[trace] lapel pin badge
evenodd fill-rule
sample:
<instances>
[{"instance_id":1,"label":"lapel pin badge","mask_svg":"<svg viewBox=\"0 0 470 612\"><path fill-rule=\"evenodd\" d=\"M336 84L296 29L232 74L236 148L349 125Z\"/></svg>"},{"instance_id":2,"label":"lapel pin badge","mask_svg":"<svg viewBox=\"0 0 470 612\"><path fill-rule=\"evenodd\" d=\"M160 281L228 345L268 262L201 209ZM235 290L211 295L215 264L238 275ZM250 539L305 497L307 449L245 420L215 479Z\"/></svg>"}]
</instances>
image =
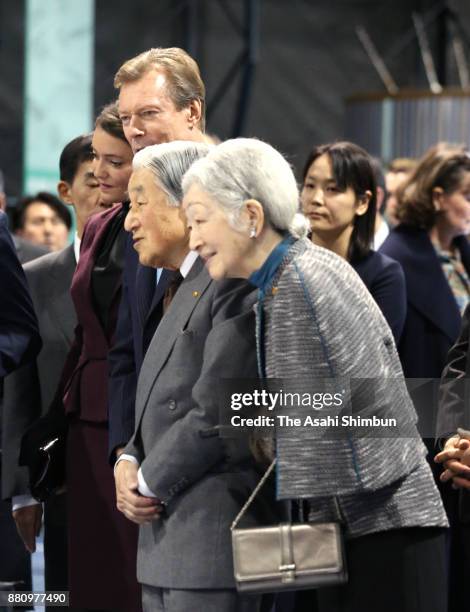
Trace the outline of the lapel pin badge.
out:
<instances>
[{"instance_id":1,"label":"lapel pin badge","mask_svg":"<svg viewBox=\"0 0 470 612\"><path fill-rule=\"evenodd\" d=\"M199 291L196 290L192 292L192 296L195 298L197 298L199 295Z\"/></svg>"}]
</instances>

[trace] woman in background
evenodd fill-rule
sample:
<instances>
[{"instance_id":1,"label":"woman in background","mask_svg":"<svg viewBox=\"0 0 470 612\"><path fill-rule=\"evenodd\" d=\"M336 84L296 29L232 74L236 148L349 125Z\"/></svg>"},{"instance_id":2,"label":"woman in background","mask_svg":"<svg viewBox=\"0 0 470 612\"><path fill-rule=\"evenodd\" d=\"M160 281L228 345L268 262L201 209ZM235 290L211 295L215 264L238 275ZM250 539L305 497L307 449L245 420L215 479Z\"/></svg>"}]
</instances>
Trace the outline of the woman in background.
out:
<instances>
[{"instance_id":1,"label":"woman in background","mask_svg":"<svg viewBox=\"0 0 470 612\"><path fill-rule=\"evenodd\" d=\"M246 278L260 290L256 314L259 376L303 383L315 381L357 381L367 379L368 383L351 390L352 403L346 402L352 413L395 417L401 426L406 425L407 437L395 432L387 437L358 435L352 428L343 436L316 433L314 428L276 429L277 493L280 499L307 499L310 522L338 522L344 531L349 577L348 584L318 590L320 612L363 612L370 609L385 612L445 612L444 528L448 523L416 430L416 417L406 387L390 330L363 283L342 258L301 238L307 232L307 220L297 214L298 192L294 176L286 160L270 146L254 139L238 139L224 142L192 166L183 179L184 207L191 232L190 245L205 260L209 273L215 280L232 277ZM302 406L291 406L292 416L302 415Z\"/></svg>"},{"instance_id":2,"label":"woman in background","mask_svg":"<svg viewBox=\"0 0 470 612\"><path fill-rule=\"evenodd\" d=\"M405 275L407 296L407 314L404 328L399 345L399 350L406 378L440 378L450 349L458 337L462 314L470 298L470 248L466 235L470 233L470 157L463 147L440 143L427 152L397 192L397 214L400 224L391 232L379 251L401 263Z\"/></svg>"},{"instance_id":3,"label":"woman in background","mask_svg":"<svg viewBox=\"0 0 470 612\"><path fill-rule=\"evenodd\" d=\"M124 136L116 104L105 106L96 121L92 142L94 158L93 170L99 185L101 202L107 206L108 210L91 218L85 226L78 265L73 279L71 291L78 319L75 340L65 366L59 393L69 418L66 480L68 495L70 582L71 606L79 608L133 612L140 610L140 589L136 577L137 528L117 512L113 473L108 461L108 369L107 354L113 343L120 295L125 243L124 219L128 209L127 187L132 169L132 151Z\"/></svg>"},{"instance_id":4,"label":"woman in background","mask_svg":"<svg viewBox=\"0 0 470 612\"><path fill-rule=\"evenodd\" d=\"M392 330L396 344L399 341L406 317L406 294L404 276L400 265L385 255L376 252L371 249L374 237L376 214L376 180L370 156L360 147L350 142L337 142L315 147L308 157L303 170L303 185L301 193L301 202L303 212L310 222L312 243L328 249L347 260L357 272L377 303Z\"/></svg>"},{"instance_id":5,"label":"woman in background","mask_svg":"<svg viewBox=\"0 0 470 612\"><path fill-rule=\"evenodd\" d=\"M429 451L429 458L437 480L441 469L432 460L436 450L434 437L436 428L438 386L449 352L459 335L462 314L470 300L470 248L467 237L470 232L470 156L463 146L440 143L427 151L406 180L397 190L397 216L400 223L389 235L380 250L401 263L405 274L408 304L407 316L399 347L400 354L406 378L428 379L427 385L421 380L411 394L420 417L420 429ZM461 609L462 601L466 602L462 570L467 567L468 554L460 530L460 517L461 513L459 493L450 487L441 485L441 490L451 527L449 553L449 610Z\"/></svg>"}]
</instances>

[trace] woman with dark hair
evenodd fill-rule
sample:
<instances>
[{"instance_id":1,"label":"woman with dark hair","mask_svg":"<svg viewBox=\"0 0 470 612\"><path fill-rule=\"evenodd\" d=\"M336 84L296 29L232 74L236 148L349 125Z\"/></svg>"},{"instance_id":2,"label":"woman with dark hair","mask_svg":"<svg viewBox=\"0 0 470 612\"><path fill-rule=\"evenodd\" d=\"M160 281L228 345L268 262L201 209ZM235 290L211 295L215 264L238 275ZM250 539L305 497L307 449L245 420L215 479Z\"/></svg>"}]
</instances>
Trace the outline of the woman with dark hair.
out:
<instances>
[{"instance_id":1,"label":"woman with dark hair","mask_svg":"<svg viewBox=\"0 0 470 612\"><path fill-rule=\"evenodd\" d=\"M140 609L140 590L136 578L137 529L117 511L113 473L108 461L108 367L107 356L113 341L121 289L121 281L126 235L124 229L124 220L128 210L127 186L132 169L132 151L124 136L116 104L110 104L103 109L96 121L92 142L94 158L93 170L99 185L101 204L109 207L105 212L92 216L86 224L81 242L80 257L73 279L71 292L78 320L74 343L66 363L56 400L62 402L69 419L67 450L66 481L68 496L69 562L71 606L78 608L134 612Z\"/></svg>"},{"instance_id":2,"label":"woman with dark hair","mask_svg":"<svg viewBox=\"0 0 470 612\"><path fill-rule=\"evenodd\" d=\"M310 221L312 242L334 252L348 261L360 276L378 305L391 328L396 342L400 339L406 315L406 297L404 275L399 264L388 257L371 250L374 236L376 213L376 181L371 158L361 147L349 142L337 142L315 147L308 157L303 170L303 185L301 193L302 211Z\"/></svg>"},{"instance_id":3,"label":"woman with dark hair","mask_svg":"<svg viewBox=\"0 0 470 612\"><path fill-rule=\"evenodd\" d=\"M470 233L470 156L464 147L440 143L427 152L397 192L397 216L400 223L390 234L380 249L382 253L398 261L402 266L405 275L408 304L407 315L403 332L399 345L401 359L406 377L440 379L449 350L458 337L462 314L470 298L470 248L466 235Z\"/></svg>"}]
</instances>

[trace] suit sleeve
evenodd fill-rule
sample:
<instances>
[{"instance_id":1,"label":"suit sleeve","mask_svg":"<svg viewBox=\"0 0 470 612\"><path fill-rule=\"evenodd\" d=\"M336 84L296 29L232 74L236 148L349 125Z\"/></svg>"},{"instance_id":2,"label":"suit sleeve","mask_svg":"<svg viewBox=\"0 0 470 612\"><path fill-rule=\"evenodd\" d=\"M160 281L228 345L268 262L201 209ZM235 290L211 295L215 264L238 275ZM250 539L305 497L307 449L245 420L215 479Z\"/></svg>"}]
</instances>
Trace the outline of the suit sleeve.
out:
<instances>
[{"instance_id":1,"label":"suit sleeve","mask_svg":"<svg viewBox=\"0 0 470 612\"><path fill-rule=\"evenodd\" d=\"M109 457L111 465L116 460L115 452L118 447L125 446L131 438L134 431L135 402L137 379L129 290L127 275L125 270L123 277L122 295L119 310L114 344L108 356L109 368L110 373L108 394L109 400L108 411L109 433Z\"/></svg>"},{"instance_id":2,"label":"suit sleeve","mask_svg":"<svg viewBox=\"0 0 470 612\"><path fill-rule=\"evenodd\" d=\"M36 359L19 368L5 379L4 387L2 457L3 470L2 475L2 495L5 499L29 493L29 481L27 468L18 465L22 436L28 427L41 416L41 392Z\"/></svg>"},{"instance_id":3,"label":"suit sleeve","mask_svg":"<svg viewBox=\"0 0 470 612\"><path fill-rule=\"evenodd\" d=\"M470 304L464 312L459 338L449 352L446 365L443 371L440 387L436 434L438 438L447 437L457 431L457 427L470 428L470 377L468 371L469 364L468 358L470 327Z\"/></svg>"},{"instance_id":4,"label":"suit sleeve","mask_svg":"<svg viewBox=\"0 0 470 612\"><path fill-rule=\"evenodd\" d=\"M141 464L142 473L146 483L159 499L167 503L178 494L201 479L207 473L229 463L230 459L227 443L219 436L220 422L220 411L227 410L227 406L221 404L222 394L217 392L222 379L235 379L256 378L257 374L255 342L255 327L252 294L244 293L239 288L214 297L212 316L213 325L204 345L202 369L192 391L193 408L169 430L167 434L152 449ZM243 452L237 459L242 460Z\"/></svg>"},{"instance_id":5,"label":"suit sleeve","mask_svg":"<svg viewBox=\"0 0 470 612\"><path fill-rule=\"evenodd\" d=\"M38 325L31 298L29 294L26 278L16 255L13 243L8 231L5 213L0 213L0 273L1 285L0 308L0 378L11 372L20 365L34 358L42 347L38 329Z\"/></svg>"},{"instance_id":6,"label":"suit sleeve","mask_svg":"<svg viewBox=\"0 0 470 612\"><path fill-rule=\"evenodd\" d=\"M373 285L369 288L370 292L383 314L392 331L397 346L404 327L407 311L407 304L406 287L404 273L400 264L395 261L391 261L384 268L374 281Z\"/></svg>"}]
</instances>

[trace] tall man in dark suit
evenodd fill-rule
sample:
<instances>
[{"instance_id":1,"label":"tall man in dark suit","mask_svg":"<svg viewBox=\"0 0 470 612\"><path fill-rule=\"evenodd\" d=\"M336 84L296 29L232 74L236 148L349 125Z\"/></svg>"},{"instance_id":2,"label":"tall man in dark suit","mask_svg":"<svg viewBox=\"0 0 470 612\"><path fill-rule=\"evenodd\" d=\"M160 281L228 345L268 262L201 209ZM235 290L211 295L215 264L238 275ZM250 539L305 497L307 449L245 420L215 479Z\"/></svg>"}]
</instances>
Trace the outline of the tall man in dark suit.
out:
<instances>
[{"instance_id":1,"label":"tall man in dark suit","mask_svg":"<svg viewBox=\"0 0 470 612\"><path fill-rule=\"evenodd\" d=\"M41 524L42 506L29 495L27 472L17 465L21 438L26 428L43 413L47 410L54 396L64 363L72 342L76 318L70 295L70 287L79 253L80 238L86 221L90 215L99 210L99 193L97 181L93 174L92 161L91 134L76 138L66 145L60 159L60 180L58 190L62 200L74 206L77 220L77 234L72 244L61 251L48 254L25 266L25 270L38 316L43 348L37 359L8 377L5 382L5 408L3 494L4 498L12 498L14 518L26 548L34 552L36 536ZM59 495L45 503L45 557L46 589L51 590L67 590L67 562L65 496Z\"/></svg>"},{"instance_id":2,"label":"tall man in dark suit","mask_svg":"<svg viewBox=\"0 0 470 612\"><path fill-rule=\"evenodd\" d=\"M253 305L256 295L247 283L235 281L213 282L206 270L203 261L189 249L189 233L181 207L181 179L193 160L205 154L204 145L176 142L145 149L134 158L134 171L130 183L131 208L126 221L141 263L179 271L180 288L166 292L174 300L164 302L166 311L145 355L137 388L135 434L116 464L116 479L125 479L125 485L117 488L118 508L131 520L141 525L139 542L137 572L142 585L144 611L186 612L191 609L212 612L256 611L259 605L258 597L240 597L235 589L230 538L230 524L251 492L259 478L247 448L232 447L219 436L220 412L226 410L216 390L222 379L257 377Z\"/></svg>"},{"instance_id":3,"label":"tall man in dark suit","mask_svg":"<svg viewBox=\"0 0 470 612\"><path fill-rule=\"evenodd\" d=\"M8 559L6 556L0 557L0 580L9 580L22 581L25 590L30 589L32 582L31 561L30 556L25 550L19 537L12 517L10 503L4 502L0 500L0 540L9 552ZM49 252L45 247L35 245L24 239L11 235L18 259L23 264ZM7 201L3 174L0 169L0 210L6 211ZM3 380L0 379L0 450L1 448L3 409ZM0 491L1 489L1 473L0 475ZM0 461L0 473L1 471L1 459Z\"/></svg>"},{"instance_id":4,"label":"tall man in dark suit","mask_svg":"<svg viewBox=\"0 0 470 612\"><path fill-rule=\"evenodd\" d=\"M203 142L205 123L205 89L196 62L181 48L159 48L147 51L125 62L115 75L115 85L119 90L119 112L122 119L124 132L134 153L150 145L177 140ZM136 384L142 361L161 316L160 303L166 287L173 274L168 270L158 270L139 264L137 255L129 238L127 246L123 280L123 289L118 322L116 330L116 342L109 356L110 368L109 401L109 444L112 462L131 437L134 429L134 419Z\"/></svg>"},{"instance_id":5,"label":"tall man in dark suit","mask_svg":"<svg viewBox=\"0 0 470 612\"><path fill-rule=\"evenodd\" d=\"M39 351L41 344L36 317L24 274L15 251L14 244L8 230L6 216L0 209L0 285L2 289L0 297L0 381L8 374L23 364L33 359ZM3 551L11 545L8 555L4 554L0 556L0 581L14 581L21 580L25 582L24 588L31 589L31 571L29 558L20 550L9 513L2 503L0 509L0 539ZM2 411L0 406L0 433L1 431ZM1 469L2 456L0 452L0 471Z\"/></svg>"},{"instance_id":6,"label":"tall man in dark suit","mask_svg":"<svg viewBox=\"0 0 470 612\"><path fill-rule=\"evenodd\" d=\"M15 252L13 242L8 230L6 215L0 211L0 281L2 292L0 298L0 379L21 365L33 359L40 349L41 343L36 318L24 274Z\"/></svg>"}]
</instances>

